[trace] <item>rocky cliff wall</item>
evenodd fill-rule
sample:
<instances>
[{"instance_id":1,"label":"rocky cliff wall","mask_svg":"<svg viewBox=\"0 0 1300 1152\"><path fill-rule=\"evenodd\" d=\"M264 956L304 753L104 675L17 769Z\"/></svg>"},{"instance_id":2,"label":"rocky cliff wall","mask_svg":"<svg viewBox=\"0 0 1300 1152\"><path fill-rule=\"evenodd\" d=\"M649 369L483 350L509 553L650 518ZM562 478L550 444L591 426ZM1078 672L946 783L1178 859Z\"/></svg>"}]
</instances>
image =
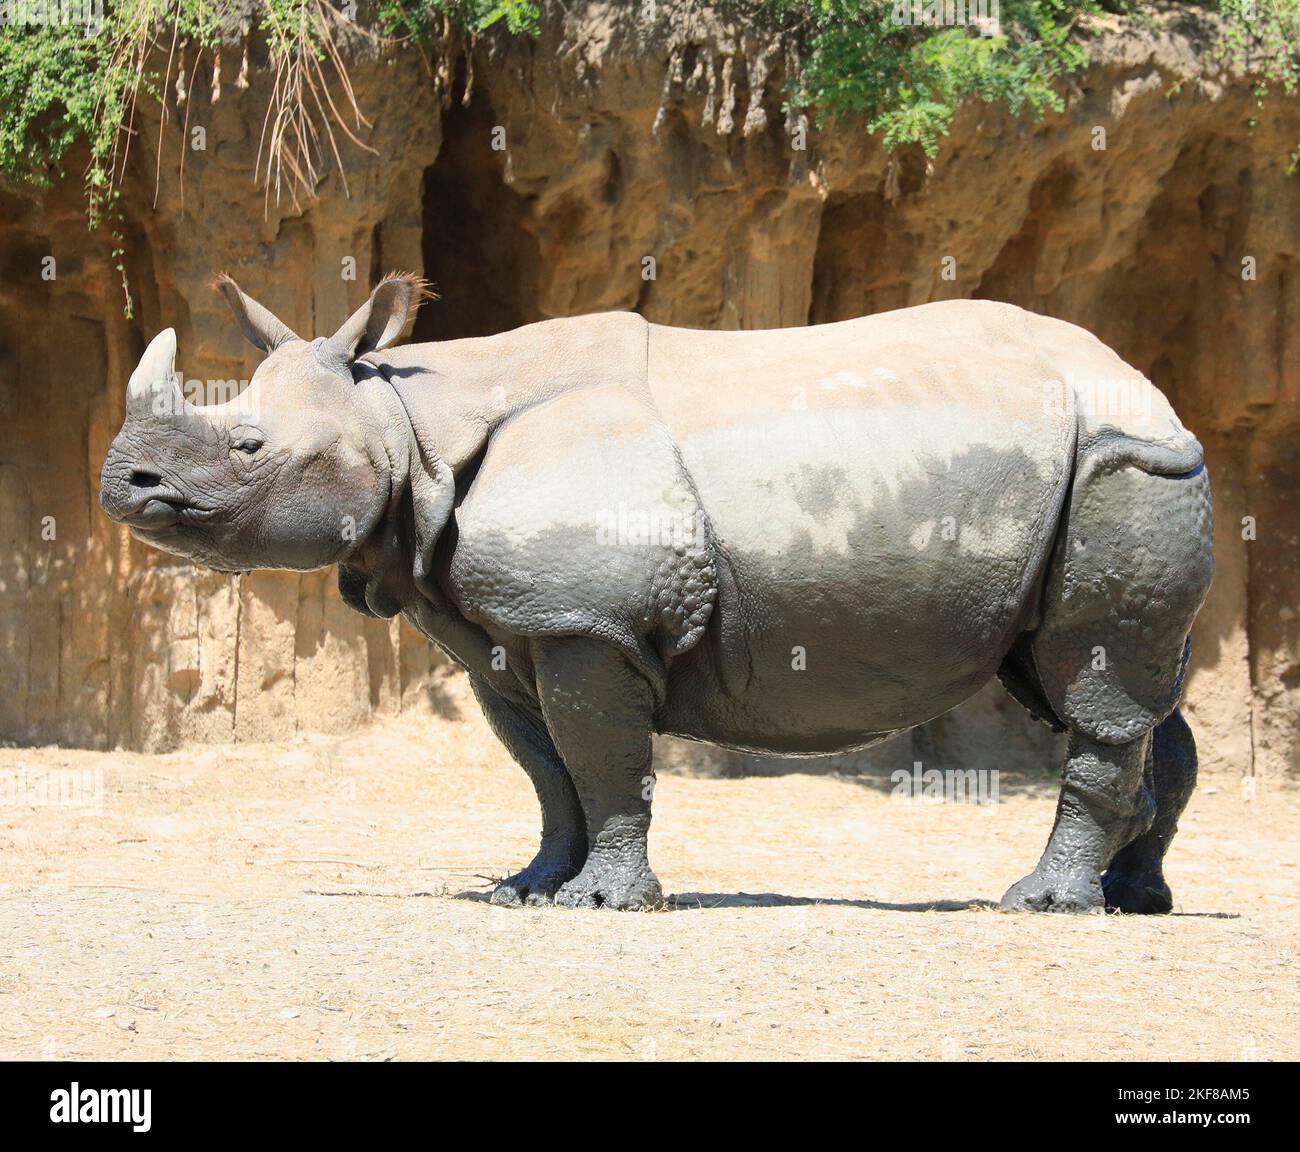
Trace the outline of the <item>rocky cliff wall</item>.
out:
<instances>
[{"instance_id":1,"label":"rocky cliff wall","mask_svg":"<svg viewBox=\"0 0 1300 1152\"><path fill-rule=\"evenodd\" d=\"M0 409L9 433L0 446L0 738L156 749L191 740L264 739L300 727L343 727L426 700L435 658L404 626L364 620L341 607L330 573L225 577L195 571L134 543L96 512L96 477L105 447L121 421L123 384L148 334L174 324L186 377L246 379L255 364L205 282L223 268L301 331L330 331L388 267L422 268L443 294L417 321L418 340L485 333L532 320L608 308L635 308L656 322L726 328L800 325L954 296L1004 299L1085 325L1156 382L1206 445L1215 488L1218 576L1197 629L1187 702L1210 765L1244 773L1281 774L1300 763L1300 622L1296 618L1300 528L1300 325L1300 181L1283 172L1300 133L1295 101L1256 102L1249 78L1207 73L1200 46L1157 16L1152 26L1108 28L1069 93L1067 110L1036 125L984 104L965 109L935 160L907 150L892 159L855 124L820 130L781 110L788 46L780 37L697 5L583 4L551 12L539 41L485 40L441 58L352 46L350 71L374 155L343 143L349 195L331 171L308 204L270 200L252 178L270 77L254 55L247 91L226 83L215 104L204 64L190 96L188 127L204 126L208 149L181 155L185 112L140 125L126 190L126 268L138 308L127 322L106 238L85 230L78 188L3 196L0 220ZM993 691L879 755L987 767L1046 751L1046 740ZM41 279L45 256L55 257L56 279Z\"/></svg>"}]
</instances>

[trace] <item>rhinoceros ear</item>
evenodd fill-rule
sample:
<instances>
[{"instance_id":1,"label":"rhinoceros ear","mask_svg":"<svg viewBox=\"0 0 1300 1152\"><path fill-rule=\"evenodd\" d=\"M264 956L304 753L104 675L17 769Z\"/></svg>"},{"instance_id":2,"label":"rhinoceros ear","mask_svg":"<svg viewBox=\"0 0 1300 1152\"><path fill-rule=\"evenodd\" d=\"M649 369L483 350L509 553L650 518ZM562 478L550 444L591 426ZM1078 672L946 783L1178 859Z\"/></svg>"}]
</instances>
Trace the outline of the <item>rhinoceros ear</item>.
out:
<instances>
[{"instance_id":1,"label":"rhinoceros ear","mask_svg":"<svg viewBox=\"0 0 1300 1152\"><path fill-rule=\"evenodd\" d=\"M225 297L246 339L257 348L269 354L290 341L300 338L267 309L242 292L233 279L223 273L214 280L213 287Z\"/></svg>"},{"instance_id":2,"label":"rhinoceros ear","mask_svg":"<svg viewBox=\"0 0 1300 1152\"><path fill-rule=\"evenodd\" d=\"M391 345L413 319L422 299L435 296L427 283L413 273L393 272L384 277L366 302L327 341L331 353L349 364L358 357Z\"/></svg>"}]
</instances>

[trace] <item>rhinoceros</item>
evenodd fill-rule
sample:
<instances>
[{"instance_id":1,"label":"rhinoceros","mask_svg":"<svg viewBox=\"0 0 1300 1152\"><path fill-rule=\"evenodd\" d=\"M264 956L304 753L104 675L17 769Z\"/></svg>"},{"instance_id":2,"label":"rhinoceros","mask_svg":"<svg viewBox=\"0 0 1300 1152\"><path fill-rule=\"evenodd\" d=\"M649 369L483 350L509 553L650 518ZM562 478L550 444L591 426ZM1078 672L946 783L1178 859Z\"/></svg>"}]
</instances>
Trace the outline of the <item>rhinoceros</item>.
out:
<instances>
[{"instance_id":1,"label":"rhinoceros","mask_svg":"<svg viewBox=\"0 0 1300 1152\"><path fill-rule=\"evenodd\" d=\"M128 384L125 422L102 467L101 507L142 541L222 571L337 567L342 598L362 614L405 617L465 669L488 723L531 779L541 805L541 844L533 861L495 887L492 902L640 909L664 900L646 851L653 791L652 732L760 753L813 756L869 746L954 708L995 677L1036 717L1068 735L1056 820L1039 864L1002 897L1007 910L1162 912L1172 907L1161 864L1196 778L1196 744L1178 709L1191 626L1213 576L1211 497L1201 448L1154 386L1084 329L1005 304L968 300L933 303L839 323L769 331L686 331L618 312L544 321L489 337L394 347L425 292L416 276L391 274L332 336L303 340L226 276L217 280L245 336L267 355L239 397L200 407L184 396L175 375L176 334L169 328L152 339Z\"/></svg>"}]
</instances>

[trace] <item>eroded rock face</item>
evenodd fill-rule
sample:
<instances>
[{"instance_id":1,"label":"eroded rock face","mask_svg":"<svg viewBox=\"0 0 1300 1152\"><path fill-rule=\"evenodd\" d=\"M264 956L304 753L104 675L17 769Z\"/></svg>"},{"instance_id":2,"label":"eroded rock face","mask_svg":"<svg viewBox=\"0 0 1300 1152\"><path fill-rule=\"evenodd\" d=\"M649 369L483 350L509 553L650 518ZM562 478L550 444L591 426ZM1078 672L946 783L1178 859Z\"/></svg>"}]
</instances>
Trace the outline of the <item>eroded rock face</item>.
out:
<instances>
[{"instance_id":1,"label":"eroded rock face","mask_svg":"<svg viewBox=\"0 0 1300 1152\"><path fill-rule=\"evenodd\" d=\"M630 307L659 322L721 328L799 325L957 296L1003 299L1085 325L1161 387L1206 446L1215 487L1218 576L1197 626L1187 706L1207 767L1280 774L1300 763L1300 643L1295 574L1300 563L1300 372L1294 344L1299 327L1300 181L1283 173L1300 133L1296 104L1278 99L1257 110L1249 80L1226 76L1168 91L1202 65L1188 41L1171 32L1109 30L1061 114L1035 126L983 105L964 110L935 162L906 152L893 161L855 125L808 131L806 150L791 146L802 121L780 109L789 45L696 6L658 4L652 23L640 5L576 5L533 44L486 43L430 72L417 55L355 60L351 75L377 157L345 144L350 199L332 173L304 211L266 200L252 178L269 76L254 63L247 92L226 83L219 103L198 83L188 116L207 127L208 151L187 153L181 197L179 117L165 125L158 208L152 208L158 122L143 125L127 193L128 273L139 307L128 322L104 238L85 232L77 188L5 199L0 226L0 406L9 434L0 445L0 655L10 682L0 699L2 738L161 748L188 740L264 739L298 727L340 728L421 698L434 659L420 638L346 612L328 574L261 574L235 579L194 571L131 541L94 512L97 465L121 418L122 386L147 336L174 324L187 378L246 379L255 364L205 282L222 267L301 331L333 328L385 268L422 268L444 294L420 316L417 340L480 334L540 318ZM877 763L1009 767L1050 757L1047 738L992 692L870 757ZM45 255L56 257L57 279L40 279Z\"/></svg>"}]
</instances>

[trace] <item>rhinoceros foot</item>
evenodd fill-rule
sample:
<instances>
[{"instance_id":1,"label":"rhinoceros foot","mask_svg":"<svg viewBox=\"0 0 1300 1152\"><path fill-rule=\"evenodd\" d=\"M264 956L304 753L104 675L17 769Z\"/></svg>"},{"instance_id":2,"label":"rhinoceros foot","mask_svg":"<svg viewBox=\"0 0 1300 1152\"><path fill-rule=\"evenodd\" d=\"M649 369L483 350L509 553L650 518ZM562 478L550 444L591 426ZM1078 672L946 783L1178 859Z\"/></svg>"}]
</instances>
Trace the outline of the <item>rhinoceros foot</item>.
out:
<instances>
[{"instance_id":1,"label":"rhinoceros foot","mask_svg":"<svg viewBox=\"0 0 1300 1152\"><path fill-rule=\"evenodd\" d=\"M524 869L502 880L493 891L489 902L499 906L544 906L553 904L560 888L580 872L583 857L575 852L559 848L542 847L533 861Z\"/></svg>"},{"instance_id":2,"label":"rhinoceros foot","mask_svg":"<svg viewBox=\"0 0 1300 1152\"><path fill-rule=\"evenodd\" d=\"M654 909L664 905L661 884L645 859L632 854L592 852L580 874L562 886L555 896L555 906L575 908L594 908L603 907L625 910Z\"/></svg>"},{"instance_id":3,"label":"rhinoceros foot","mask_svg":"<svg viewBox=\"0 0 1300 1152\"><path fill-rule=\"evenodd\" d=\"M1112 869L1101 878L1107 909L1134 914L1162 914L1171 912L1173 904L1171 892L1161 873L1138 873Z\"/></svg>"},{"instance_id":4,"label":"rhinoceros foot","mask_svg":"<svg viewBox=\"0 0 1300 1152\"><path fill-rule=\"evenodd\" d=\"M1086 913L1104 909L1105 902L1100 879L1096 872L1090 870L1054 871L1046 872L1035 871L1011 887L1001 900L1001 908L1006 911Z\"/></svg>"}]
</instances>

